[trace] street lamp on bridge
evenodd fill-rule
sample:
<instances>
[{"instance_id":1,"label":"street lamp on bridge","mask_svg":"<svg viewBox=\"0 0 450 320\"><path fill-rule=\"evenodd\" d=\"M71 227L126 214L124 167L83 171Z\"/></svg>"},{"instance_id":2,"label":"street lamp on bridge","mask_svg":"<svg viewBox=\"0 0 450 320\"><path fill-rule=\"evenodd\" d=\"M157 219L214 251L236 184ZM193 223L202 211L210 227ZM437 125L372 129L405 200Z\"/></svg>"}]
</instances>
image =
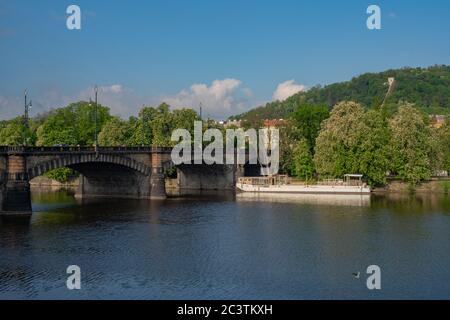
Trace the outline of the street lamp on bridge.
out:
<instances>
[{"instance_id":1,"label":"street lamp on bridge","mask_svg":"<svg viewBox=\"0 0 450 320\"><path fill-rule=\"evenodd\" d=\"M146 138L147 138L146 129L146 122L147 120L145 110L145 105L142 105L142 146L145 146Z\"/></svg>"},{"instance_id":2,"label":"street lamp on bridge","mask_svg":"<svg viewBox=\"0 0 450 320\"><path fill-rule=\"evenodd\" d=\"M95 97L94 116L95 127L94 134L94 145L97 149L98 145L98 131L97 127L98 117L98 87L96 86L94 87ZM91 107L93 103L91 98L89 98L89 106Z\"/></svg>"},{"instance_id":3,"label":"street lamp on bridge","mask_svg":"<svg viewBox=\"0 0 450 320\"><path fill-rule=\"evenodd\" d=\"M27 89L25 89L24 94L24 104L25 108L24 112L23 121L25 130L23 134L23 140L24 140L23 144L26 145L27 145L27 132L29 128L29 110L31 109L32 105L32 101L27 102Z\"/></svg>"},{"instance_id":4,"label":"street lamp on bridge","mask_svg":"<svg viewBox=\"0 0 450 320\"><path fill-rule=\"evenodd\" d=\"M98 112L98 88L96 84L94 89L95 91L95 140L95 147L99 146L98 145L98 135L97 130Z\"/></svg>"},{"instance_id":5,"label":"street lamp on bridge","mask_svg":"<svg viewBox=\"0 0 450 320\"><path fill-rule=\"evenodd\" d=\"M32 106L32 102L30 99L30 102L27 102L27 91L25 88L24 95L25 106L24 115L24 124L25 128L29 128L29 110L30 110Z\"/></svg>"}]
</instances>

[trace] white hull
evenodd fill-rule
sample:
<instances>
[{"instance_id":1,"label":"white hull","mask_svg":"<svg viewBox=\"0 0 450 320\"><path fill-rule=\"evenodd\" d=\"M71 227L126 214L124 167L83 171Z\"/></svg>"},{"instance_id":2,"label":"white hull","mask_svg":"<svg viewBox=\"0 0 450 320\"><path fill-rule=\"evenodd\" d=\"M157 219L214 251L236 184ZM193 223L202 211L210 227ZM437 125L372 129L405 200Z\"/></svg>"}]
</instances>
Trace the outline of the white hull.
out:
<instances>
[{"instance_id":1,"label":"white hull","mask_svg":"<svg viewBox=\"0 0 450 320\"><path fill-rule=\"evenodd\" d=\"M365 207L370 206L371 196L367 194L323 194L301 193L261 193L241 192L236 195L236 201L247 202L258 202L281 203L294 203L310 205L338 206Z\"/></svg>"},{"instance_id":2,"label":"white hull","mask_svg":"<svg viewBox=\"0 0 450 320\"><path fill-rule=\"evenodd\" d=\"M342 186L312 185L308 186L302 185L281 185L261 186L246 184L238 183L236 186L238 190L243 192L262 193L282 193L293 194L297 193L306 194L370 194L371 192L370 188L361 186Z\"/></svg>"}]
</instances>

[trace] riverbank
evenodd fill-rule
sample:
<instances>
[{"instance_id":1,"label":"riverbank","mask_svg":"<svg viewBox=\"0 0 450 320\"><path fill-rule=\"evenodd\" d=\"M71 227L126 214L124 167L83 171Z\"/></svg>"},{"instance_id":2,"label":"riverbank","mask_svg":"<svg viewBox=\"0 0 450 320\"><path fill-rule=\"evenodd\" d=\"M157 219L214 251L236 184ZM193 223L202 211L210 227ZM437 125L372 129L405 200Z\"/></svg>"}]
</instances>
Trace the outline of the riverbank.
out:
<instances>
[{"instance_id":1,"label":"riverbank","mask_svg":"<svg viewBox=\"0 0 450 320\"><path fill-rule=\"evenodd\" d=\"M64 189L75 189L78 187L79 183L79 178L77 177L70 179L66 182L60 182L56 180L51 179L45 176L38 176L30 181L31 188L32 187L43 187L55 189L59 188Z\"/></svg>"},{"instance_id":2,"label":"riverbank","mask_svg":"<svg viewBox=\"0 0 450 320\"><path fill-rule=\"evenodd\" d=\"M422 193L441 194L445 194L450 195L450 177L446 178L434 178L431 180L422 182L415 186L412 186L409 184L399 180L393 180L389 181L387 185L383 187L377 187L372 190L373 193Z\"/></svg>"},{"instance_id":3,"label":"riverbank","mask_svg":"<svg viewBox=\"0 0 450 320\"><path fill-rule=\"evenodd\" d=\"M383 187L379 187L372 189L372 193L420 193L443 194L450 195L450 177L444 178L433 178L432 180L419 183L417 186L413 187L409 184L399 180L390 180L387 185ZM79 184L79 179L75 178L71 179L67 182L63 183L51 179L44 176L40 176L31 180L30 185L35 188L45 187L57 190L59 188L63 189L76 190ZM177 179L166 179L166 189L171 191L178 190L179 188ZM292 184L299 184L297 180Z\"/></svg>"}]
</instances>

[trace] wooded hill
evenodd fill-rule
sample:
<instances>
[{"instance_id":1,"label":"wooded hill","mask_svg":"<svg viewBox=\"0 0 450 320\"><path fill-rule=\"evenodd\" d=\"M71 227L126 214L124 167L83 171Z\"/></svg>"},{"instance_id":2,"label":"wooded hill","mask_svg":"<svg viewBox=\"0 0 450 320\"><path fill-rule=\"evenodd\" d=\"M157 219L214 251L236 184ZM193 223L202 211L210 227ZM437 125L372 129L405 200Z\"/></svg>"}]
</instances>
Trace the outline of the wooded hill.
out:
<instances>
[{"instance_id":1,"label":"wooded hill","mask_svg":"<svg viewBox=\"0 0 450 320\"><path fill-rule=\"evenodd\" d=\"M242 120L255 121L267 119L285 119L295 110L298 105L306 103L310 104L325 105L330 109L340 101L352 101L357 102L368 108L381 105L388 88L387 82L389 77L394 77L396 81L393 93L389 97L386 102L386 108L393 109L400 101L413 103L419 108L430 114L450 114L450 66L437 65L426 68L406 68L389 70L378 73L366 73L354 78L349 81L332 84L324 87L316 86L305 92L300 92L283 101L275 101L242 114L230 117L230 120Z\"/></svg>"}]
</instances>

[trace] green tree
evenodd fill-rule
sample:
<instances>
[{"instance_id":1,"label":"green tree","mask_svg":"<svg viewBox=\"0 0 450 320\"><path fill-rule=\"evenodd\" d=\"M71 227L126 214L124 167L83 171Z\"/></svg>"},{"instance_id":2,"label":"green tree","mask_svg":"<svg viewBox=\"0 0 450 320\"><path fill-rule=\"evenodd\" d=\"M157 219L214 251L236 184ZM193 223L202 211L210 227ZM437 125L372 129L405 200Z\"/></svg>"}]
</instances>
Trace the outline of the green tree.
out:
<instances>
[{"instance_id":1,"label":"green tree","mask_svg":"<svg viewBox=\"0 0 450 320\"><path fill-rule=\"evenodd\" d=\"M67 107L57 109L52 113L48 117L37 130L37 145L50 146L59 144L70 145L93 145L95 136L95 107L93 103L81 102L68 105ZM110 119L109 108L99 105L97 109L97 133L101 131L102 126Z\"/></svg>"},{"instance_id":2,"label":"green tree","mask_svg":"<svg viewBox=\"0 0 450 320\"><path fill-rule=\"evenodd\" d=\"M97 131L97 135L101 131L104 124L108 122L111 118L108 108L99 104L98 103L97 108L93 102L89 103L85 102L80 102L73 104L68 107L74 115L75 121L74 126L77 133L77 144L84 145L94 145L95 134Z\"/></svg>"},{"instance_id":3,"label":"green tree","mask_svg":"<svg viewBox=\"0 0 450 320\"><path fill-rule=\"evenodd\" d=\"M41 146L66 145L90 145L94 144L96 126L95 119L95 106L93 103L81 102L77 102L63 108L59 108L51 112L40 120L35 122L42 124L36 129L36 144ZM47 172L45 175L50 178L62 182L66 182L71 176L76 175L74 171L68 168L60 168ZM97 109L97 133L101 131L102 126L110 119L109 109L98 104Z\"/></svg>"},{"instance_id":4,"label":"green tree","mask_svg":"<svg viewBox=\"0 0 450 320\"><path fill-rule=\"evenodd\" d=\"M30 135L30 131L25 128L24 123L22 117L18 117L8 121L3 121L0 125L0 145L23 145L27 139Z\"/></svg>"},{"instance_id":5,"label":"green tree","mask_svg":"<svg viewBox=\"0 0 450 320\"><path fill-rule=\"evenodd\" d=\"M364 109L358 104L354 102L341 102L334 107L329 118L324 121L316 141L314 161L318 174L327 177L341 177L347 173L356 173L359 169L358 148L364 128Z\"/></svg>"},{"instance_id":6,"label":"green tree","mask_svg":"<svg viewBox=\"0 0 450 320\"><path fill-rule=\"evenodd\" d=\"M306 104L301 104L295 111L292 116L293 122L297 128L300 135L305 138L311 152L313 152L315 147L315 142L321 127L322 122L329 117L329 112L326 106Z\"/></svg>"},{"instance_id":7,"label":"green tree","mask_svg":"<svg viewBox=\"0 0 450 320\"><path fill-rule=\"evenodd\" d=\"M415 186L420 180L428 179L431 175L431 168L429 156L431 152L430 137L430 129L428 123L426 123L424 115L417 109L410 104L406 104L399 107L398 111L390 122L390 127L392 134L392 138L390 143L392 159L391 164L391 170L404 180Z\"/></svg>"},{"instance_id":8,"label":"green tree","mask_svg":"<svg viewBox=\"0 0 450 320\"><path fill-rule=\"evenodd\" d=\"M280 140L280 144L279 148L280 154L280 172L292 176L296 175L295 171L294 160L294 150L298 141L301 137L296 126L293 125L293 122L290 118L284 125L279 128Z\"/></svg>"},{"instance_id":9,"label":"green tree","mask_svg":"<svg viewBox=\"0 0 450 320\"><path fill-rule=\"evenodd\" d=\"M446 170L446 160L449 148L450 139L448 139L448 130L446 125L440 128L432 127L430 129L430 153L429 157L430 161L430 167L433 173L443 170Z\"/></svg>"},{"instance_id":10,"label":"green tree","mask_svg":"<svg viewBox=\"0 0 450 320\"><path fill-rule=\"evenodd\" d=\"M129 122L123 120L118 117L113 117L104 125L98 137L99 145L106 146L120 146L127 145L130 139L131 135L131 130Z\"/></svg>"},{"instance_id":11,"label":"green tree","mask_svg":"<svg viewBox=\"0 0 450 320\"><path fill-rule=\"evenodd\" d=\"M168 104L163 103L156 109L156 113L154 117L150 122L150 125L152 129L152 145L162 147L170 146L172 141L170 141L172 130L172 124L173 116L171 113Z\"/></svg>"},{"instance_id":12,"label":"green tree","mask_svg":"<svg viewBox=\"0 0 450 320\"><path fill-rule=\"evenodd\" d=\"M302 138L297 144L294 149L293 155L293 159L295 176L303 180L307 181L312 179L315 171L313 159L310 150L309 145L306 139Z\"/></svg>"},{"instance_id":13,"label":"green tree","mask_svg":"<svg viewBox=\"0 0 450 320\"><path fill-rule=\"evenodd\" d=\"M57 181L62 183L66 182L72 177L76 177L77 175L74 170L64 167L58 169L52 170L45 173L44 175L49 178Z\"/></svg>"},{"instance_id":14,"label":"green tree","mask_svg":"<svg viewBox=\"0 0 450 320\"><path fill-rule=\"evenodd\" d=\"M195 121L199 121L201 120L197 112L192 109L182 108L184 109L177 109L173 111L172 122L172 130L177 129L184 129L188 130L193 136L194 130L194 123Z\"/></svg>"},{"instance_id":15,"label":"green tree","mask_svg":"<svg viewBox=\"0 0 450 320\"><path fill-rule=\"evenodd\" d=\"M359 166L358 172L367 178L369 185L374 186L386 184L386 174L389 168L389 149L390 133L388 125L381 111L375 110L370 110L365 113L363 121L364 126L362 126L361 134L359 138L357 157L356 161L358 162Z\"/></svg>"},{"instance_id":16,"label":"green tree","mask_svg":"<svg viewBox=\"0 0 450 320\"><path fill-rule=\"evenodd\" d=\"M158 112L158 110L152 107L143 107L139 112L138 117L130 117L128 122L131 129L131 134L127 144L131 145L145 145L149 146L152 145L153 138L152 123Z\"/></svg>"},{"instance_id":17,"label":"green tree","mask_svg":"<svg viewBox=\"0 0 450 320\"><path fill-rule=\"evenodd\" d=\"M450 173L450 122L448 119L445 124L441 129L440 142L440 148L442 149L443 157L443 161L442 170L445 170Z\"/></svg>"}]
</instances>

